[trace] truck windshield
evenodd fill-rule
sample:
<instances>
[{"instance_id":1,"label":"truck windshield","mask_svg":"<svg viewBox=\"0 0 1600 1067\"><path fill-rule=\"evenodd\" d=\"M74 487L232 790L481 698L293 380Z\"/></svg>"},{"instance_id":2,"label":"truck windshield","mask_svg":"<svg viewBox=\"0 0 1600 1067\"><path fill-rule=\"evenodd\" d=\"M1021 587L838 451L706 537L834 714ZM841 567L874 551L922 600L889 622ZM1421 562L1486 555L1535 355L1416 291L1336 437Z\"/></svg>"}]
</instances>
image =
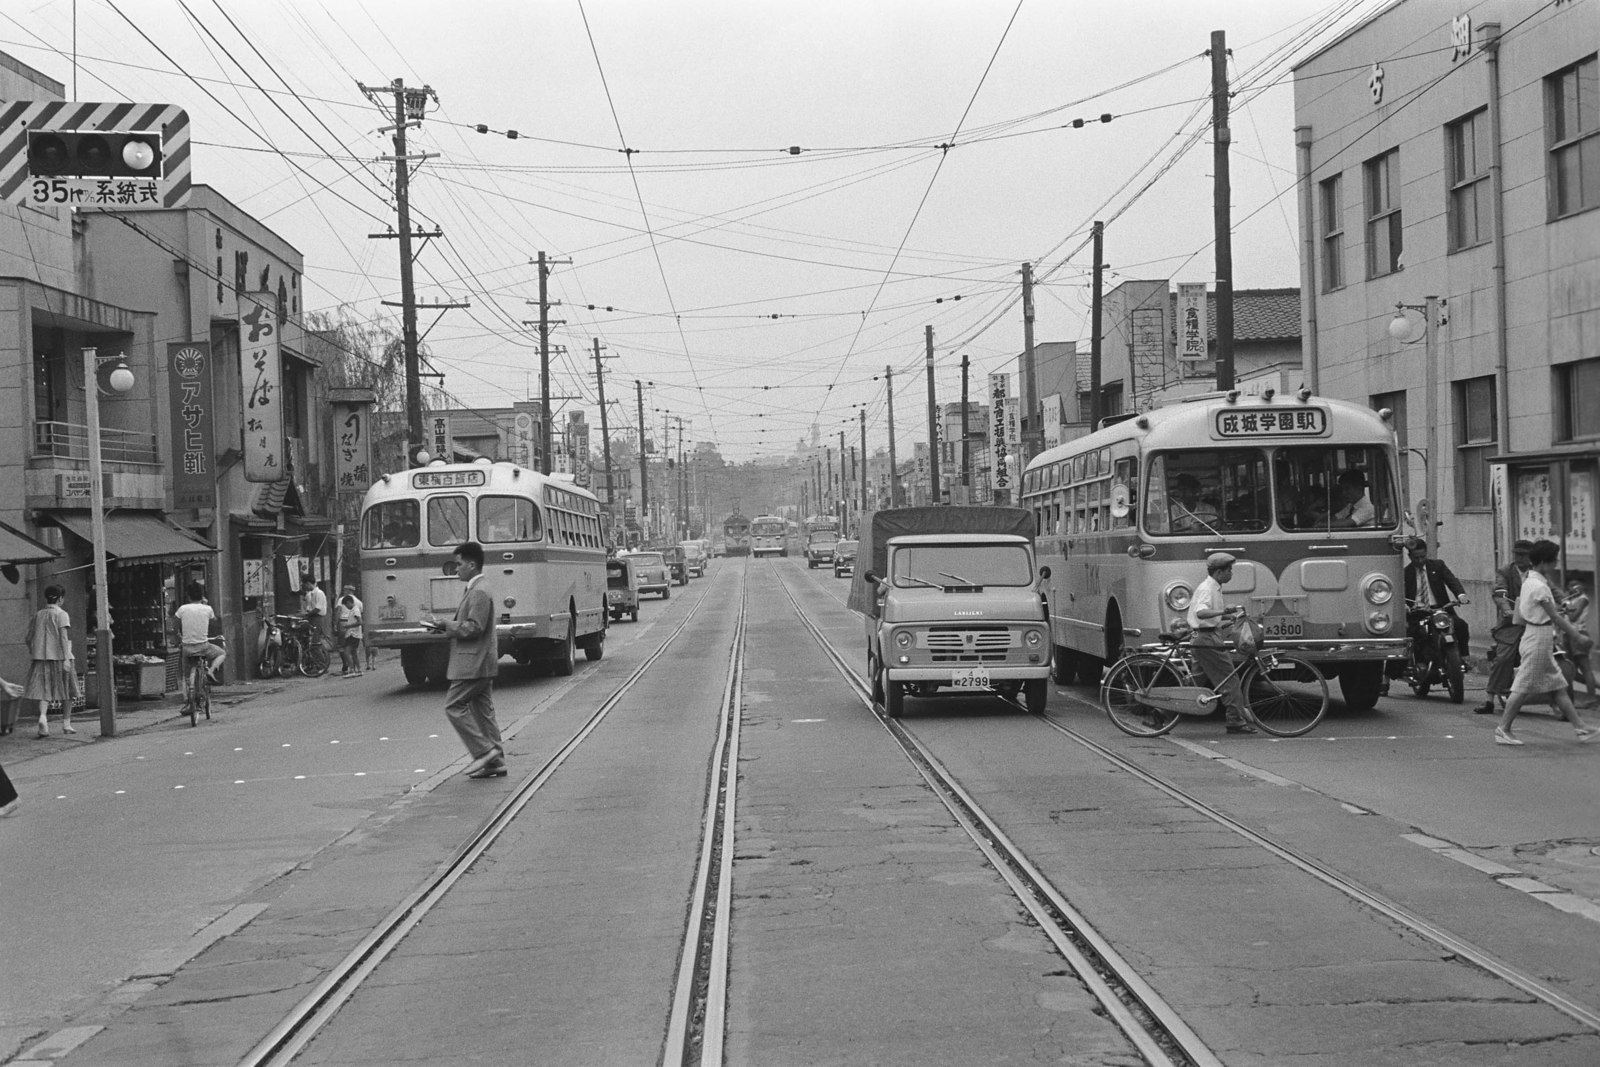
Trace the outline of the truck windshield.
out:
<instances>
[{"instance_id":1,"label":"truck windshield","mask_svg":"<svg viewBox=\"0 0 1600 1067\"><path fill-rule=\"evenodd\" d=\"M891 565L892 581L897 587L970 585L993 586L1030 586L1034 580L1028 552L1022 545L976 545L943 544L903 546L895 549Z\"/></svg>"}]
</instances>

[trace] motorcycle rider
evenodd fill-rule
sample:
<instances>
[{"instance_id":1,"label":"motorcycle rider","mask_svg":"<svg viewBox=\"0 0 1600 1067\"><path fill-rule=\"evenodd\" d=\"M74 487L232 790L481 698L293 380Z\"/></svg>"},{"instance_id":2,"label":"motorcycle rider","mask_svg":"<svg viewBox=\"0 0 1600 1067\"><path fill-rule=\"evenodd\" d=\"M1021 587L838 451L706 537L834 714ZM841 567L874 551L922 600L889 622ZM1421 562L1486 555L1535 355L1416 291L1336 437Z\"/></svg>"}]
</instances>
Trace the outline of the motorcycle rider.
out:
<instances>
[{"instance_id":1,"label":"motorcycle rider","mask_svg":"<svg viewBox=\"0 0 1600 1067\"><path fill-rule=\"evenodd\" d=\"M1458 648L1464 650L1468 647L1469 625L1454 612L1454 604L1468 602L1463 585L1445 562L1429 557L1427 542L1419 537L1414 537L1406 544L1410 562L1404 571L1405 594L1408 606L1430 609L1443 606L1452 615ZM1427 581L1424 594L1424 575Z\"/></svg>"}]
</instances>

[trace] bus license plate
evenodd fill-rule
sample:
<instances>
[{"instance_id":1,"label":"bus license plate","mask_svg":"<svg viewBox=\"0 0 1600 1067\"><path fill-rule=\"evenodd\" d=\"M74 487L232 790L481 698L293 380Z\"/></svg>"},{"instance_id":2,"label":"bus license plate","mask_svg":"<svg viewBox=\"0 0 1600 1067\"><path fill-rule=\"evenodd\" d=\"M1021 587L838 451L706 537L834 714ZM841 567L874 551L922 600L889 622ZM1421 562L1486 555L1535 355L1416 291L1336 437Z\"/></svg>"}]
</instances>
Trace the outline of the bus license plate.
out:
<instances>
[{"instance_id":1,"label":"bus license plate","mask_svg":"<svg viewBox=\"0 0 1600 1067\"><path fill-rule=\"evenodd\" d=\"M387 621L397 621L404 620L406 616L406 612L404 606L399 604L385 604L380 606L379 615L380 620Z\"/></svg>"},{"instance_id":2,"label":"bus license plate","mask_svg":"<svg viewBox=\"0 0 1600 1067\"><path fill-rule=\"evenodd\" d=\"M1265 618L1263 628L1263 637L1267 639L1282 639L1303 637L1303 621L1298 618L1281 616Z\"/></svg>"},{"instance_id":3,"label":"bus license plate","mask_svg":"<svg viewBox=\"0 0 1600 1067\"><path fill-rule=\"evenodd\" d=\"M990 678L987 668L978 668L960 669L953 672L951 686L956 689L987 690L990 686Z\"/></svg>"}]
</instances>

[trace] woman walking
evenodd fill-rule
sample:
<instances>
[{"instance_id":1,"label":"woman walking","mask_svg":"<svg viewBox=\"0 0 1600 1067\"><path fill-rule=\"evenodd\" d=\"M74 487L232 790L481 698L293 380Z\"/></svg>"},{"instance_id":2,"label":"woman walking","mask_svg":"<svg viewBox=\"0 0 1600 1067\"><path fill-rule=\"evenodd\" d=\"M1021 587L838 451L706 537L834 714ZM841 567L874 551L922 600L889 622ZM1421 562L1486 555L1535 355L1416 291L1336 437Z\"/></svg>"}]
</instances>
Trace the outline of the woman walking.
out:
<instances>
[{"instance_id":1,"label":"woman walking","mask_svg":"<svg viewBox=\"0 0 1600 1067\"><path fill-rule=\"evenodd\" d=\"M48 737L47 715L49 704L60 701L64 709L64 734L77 733L71 722L73 701L76 695L76 686L73 674L73 657L69 631L71 624L70 615L59 605L65 591L59 586L51 585L45 590L46 606L38 611L30 622L25 639L32 661L24 689L24 698L39 701L38 738Z\"/></svg>"},{"instance_id":2,"label":"woman walking","mask_svg":"<svg viewBox=\"0 0 1600 1067\"><path fill-rule=\"evenodd\" d=\"M1503 716L1494 733L1495 743L1505 745L1523 745L1512 733L1511 727L1524 703L1536 695L1547 696L1562 716L1573 725L1581 742L1600 737L1600 728L1589 728L1578 715L1567 689L1567 680L1556 660L1556 629L1562 631L1575 648L1587 653L1590 643L1563 615L1557 607L1549 581L1560 550L1554 541L1540 540L1534 543L1528 554L1530 568L1525 576L1517 602L1517 612L1526 624L1519 648L1520 659Z\"/></svg>"}]
</instances>

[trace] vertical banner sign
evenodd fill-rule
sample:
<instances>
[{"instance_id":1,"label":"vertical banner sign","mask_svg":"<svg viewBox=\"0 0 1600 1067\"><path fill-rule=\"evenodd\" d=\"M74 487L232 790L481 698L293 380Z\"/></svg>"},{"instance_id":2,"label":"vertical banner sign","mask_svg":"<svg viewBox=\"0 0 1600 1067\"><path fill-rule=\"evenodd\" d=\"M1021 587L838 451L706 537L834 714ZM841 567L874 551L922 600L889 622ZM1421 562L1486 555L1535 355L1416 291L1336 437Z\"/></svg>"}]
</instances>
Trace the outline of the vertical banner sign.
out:
<instances>
[{"instance_id":1,"label":"vertical banner sign","mask_svg":"<svg viewBox=\"0 0 1600 1067\"><path fill-rule=\"evenodd\" d=\"M281 399L281 342L277 318L277 297L271 291L239 294L241 385L244 426L243 438L245 477L250 482L277 482L286 477L284 457L284 430Z\"/></svg>"},{"instance_id":2,"label":"vertical banner sign","mask_svg":"<svg viewBox=\"0 0 1600 1067\"><path fill-rule=\"evenodd\" d=\"M1177 283L1178 294L1177 357L1180 363L1205 361L1209 356L1208 348L1207 285L1203 283Z\"/></svg>"},{"instance_id":3,"label":"vertical banner sign","mask_svg":"<svg viewBox=\"0 0 1600 1067\"><path fill-rule=\"evenodd\" d=\"M589 457L590 453L588 423L575 420L569 422L567 447L573 459L574 483L585 488L589 488L591 480Z\"/></svg>"},{"instance_id":4,"label":"vertical banner sign","mask_svg":"<svg viewBox=\"0 0 1600 1067\"><path fill-rule=\"evenodd\" d=\"M1043 401L1043 446L1046 451L1062 443L1063 411L1063 396L1058 393L1045 397Z\"/></svg>"},{"instance_id":5,"label":"vertical banner sign","mask_svg":"<svg viewBox=\"0 0 1600 1067\"><path fill-rule=\"evenodd\" d=\"M996 492L1010 491L1010 480L1007 466L1010 453L1006 413L1009 390L1009 375L1002 373L990 373L989 379L990 417L990 440L993 474L993 487Z\"/></svg>"},{"instance_id":6,"label":"vertical banner sign","mask_svg":"<svg viewBox=\"0 0 1600 1067\"><path fill-rule=\"evenodd\" d=\"M433 458L449 463L454 462L453 438L450 415L434 415L429 417L428 428L428 450Z\"/></svg>"},{"instance_id":7,"label":"vertical banner sign","mask_svg":"<svg viewBox=\"0 0 1600 1067\"><path fill-rule=\"evenodd\" d=\"M175 508L206 508L215 506L213 458L215 454L214 442L211 352L209 342L189 343L168 343L169 379L173 466L173 503Z\"/></svg>"},{"instance_id":8,"label":"vertical banner sign","mask_svg":"<svg viewBox=\"0 0 1600 1067\"><path fill-rule=\"evenodd\" d=\"M341 494L363 494L371 484L371 441L370 412L367 404L337 402L332 405L336 443L336 491Z\"/></svg>"}]
</instances>

